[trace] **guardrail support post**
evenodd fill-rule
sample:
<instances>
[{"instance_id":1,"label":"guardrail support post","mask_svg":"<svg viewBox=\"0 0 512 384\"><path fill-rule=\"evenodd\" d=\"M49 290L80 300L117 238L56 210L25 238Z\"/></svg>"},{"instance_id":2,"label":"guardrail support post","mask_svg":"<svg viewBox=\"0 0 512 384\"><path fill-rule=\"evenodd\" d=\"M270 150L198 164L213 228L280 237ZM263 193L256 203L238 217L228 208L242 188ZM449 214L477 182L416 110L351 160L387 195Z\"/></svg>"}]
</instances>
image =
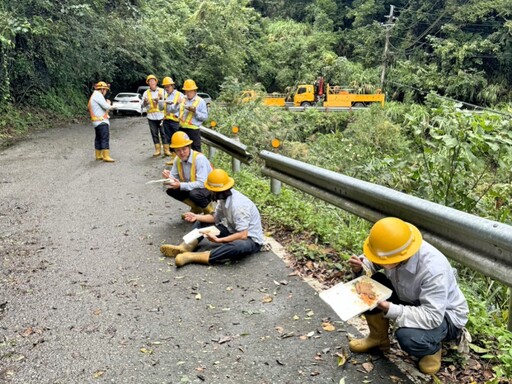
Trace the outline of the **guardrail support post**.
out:
<instances>
[{"instance_id":1,"label":"guardrail support post","mask_svg":"<svg viewBox=\"0 0 512 384\"><path fill-rule=\"evenodd\" d=\"M512 332L512 287L509 287L509 298L508 317L508 325L507 327L510 332Z\"/></svg>"},{"instance_id":2,"label":"guardrail support post","mask_svg":"<svg viewBox=\"0 0 512 384\"><path fill-rule=\"evenodd\" d=\"M240 171L240 167L241 163L240 160L236 159L237 158L232 157L232 170L233 174L236 173Z\"/></svg>"},{"instance_id":3,"label":"guardrail support post","mask_svg":"<svg viewBox=\"0 0 512 384\"><path fill-rule=\"evenodd\" d=\"M282 184L280 180L273 178L271 178L271 192L276 195L279 195L281 191L281 186Z\"/></svg>"},{"instance_id":4,"label":"guardrail support post","mask_svg":"<svg viewBox=\"0 0 512 384\"><path fill-rule=\"evenodd\" d=\"M210 161L213 161L214 158L217 150L214 146L209 146L208 149L208 155L209 153L208 157Z\"/></svg>"}]
</instances>

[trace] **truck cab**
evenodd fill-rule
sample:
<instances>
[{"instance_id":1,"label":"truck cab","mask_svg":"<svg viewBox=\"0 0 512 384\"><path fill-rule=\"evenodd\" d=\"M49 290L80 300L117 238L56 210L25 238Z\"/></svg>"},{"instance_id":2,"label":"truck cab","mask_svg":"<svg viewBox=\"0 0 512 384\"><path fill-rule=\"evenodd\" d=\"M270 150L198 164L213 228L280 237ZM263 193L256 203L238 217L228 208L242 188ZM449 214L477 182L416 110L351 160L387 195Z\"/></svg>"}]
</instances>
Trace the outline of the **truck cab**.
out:
<instances>
[{"instance_id":1,"label":"truck cab","mask_svg":"<svg viewBox=\"0 0 512 384\"><path fill-rule=\"evenodd\" d=\"M294 96L294 106L311 106L316 103L316 99L314 86L310 84L302 84L297 86L297 90Z\"/></svg>"}]
</instances>

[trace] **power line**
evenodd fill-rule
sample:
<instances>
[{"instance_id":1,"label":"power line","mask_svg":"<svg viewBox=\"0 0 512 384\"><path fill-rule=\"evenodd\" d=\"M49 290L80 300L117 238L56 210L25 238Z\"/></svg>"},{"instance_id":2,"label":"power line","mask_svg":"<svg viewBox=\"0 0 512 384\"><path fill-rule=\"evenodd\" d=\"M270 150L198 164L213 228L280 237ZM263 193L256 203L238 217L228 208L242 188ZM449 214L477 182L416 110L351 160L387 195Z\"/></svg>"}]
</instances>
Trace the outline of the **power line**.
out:
<instances>
[{"instance_id":1,"label":"power line","mask_svg":"<svg viewBox=\"0 0 512 384\"><path fill-rule=\"evenodd\" d=\"M487 111L491 112L512 118L512 115L504 112L498 111L485 107L480 106L470 103L459 100L444 96L438 95L437 93L433 93L434 96L451 101L463 104L469 106L473 108ZM388 80L387 83L390 83L408 88L415 90L424 94L430 93L432 91L427 91L408 85Z\"/></svg>"}]
</instances>

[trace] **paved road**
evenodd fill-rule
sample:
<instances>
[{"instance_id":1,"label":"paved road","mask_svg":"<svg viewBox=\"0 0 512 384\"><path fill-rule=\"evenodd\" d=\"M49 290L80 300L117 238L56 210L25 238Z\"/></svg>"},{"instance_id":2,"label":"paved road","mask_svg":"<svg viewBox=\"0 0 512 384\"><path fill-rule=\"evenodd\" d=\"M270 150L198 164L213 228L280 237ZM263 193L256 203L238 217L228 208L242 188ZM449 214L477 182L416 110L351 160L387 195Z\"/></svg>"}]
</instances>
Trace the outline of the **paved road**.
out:
<instances>
[{"instance_id":1,"label":"paved road","mask_svg":"<svg viewBox=\"0 0 512 384\"><path fill-rule=\"evenodd\" d=\"M339 383L343 377L346 383L378 383L409 382L398 370L383 357L360 355L339 369L335 353L347 347L347 332L356 333L338 321L336 332L324 332L321 326L323 320L337 321L336 316L309 285L294 275L274 253L260 253L235 264L218 266L189 265L176 270L172 260L160 257L159 245L164 242L177 242L191 227L178 218L187 206L173 201L156 185L145 186L146 181L160 177L163 160L150 157L153 151L146 122L143 118L114 119L111 134L112 157L118 161L112 164L93 161L93 129L88 126L72 126L40 132L0 153L0 251L2 258L0 281L0 382L17 383L294 383ZM360 363L373 361L375 369L367 374Z\"/></svg>"}]
</instances>

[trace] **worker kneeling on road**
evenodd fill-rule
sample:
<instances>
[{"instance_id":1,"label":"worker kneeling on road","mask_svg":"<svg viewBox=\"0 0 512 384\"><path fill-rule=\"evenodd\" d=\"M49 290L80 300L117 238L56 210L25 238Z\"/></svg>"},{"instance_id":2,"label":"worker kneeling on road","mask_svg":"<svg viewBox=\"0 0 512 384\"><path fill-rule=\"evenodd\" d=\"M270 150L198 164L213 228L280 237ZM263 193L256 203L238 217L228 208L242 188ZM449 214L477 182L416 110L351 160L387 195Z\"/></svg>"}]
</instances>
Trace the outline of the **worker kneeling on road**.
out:
<instances>
[{"instance_id":1,"label":"worker kneeling on road","mask_svg":"<svg viewBox=\"0 0 512 384\"><path fill-rule=\"evenodd\" d=\"M193 213L202 213L209 214L214 211L211 201L211 192L205 188L205 182L212 169L210 162L202 153L195 151L191 149L192 141L185 132L178 131L172 135L170 147L175 151L177 158L174 162L171 170L163 170L162 177L171 179L171 183L166 184L167 188L166 193L170 196L190 206Z\"/></svg>"},{"instance_id":2,"label":"worker kneeling on road","mask_svg":"<svg viewBox=\"0 0 512 384\"><path fill-rule=\"evenodd\" d=\"M395 335L402 350L419 358L419 370L427 374L436 374L441 367L442 342L458 339L464 333L463 329L468 319L468 306L466 300L458 286L454 271L445 256L433 246L422 239L422 235L416 227L397 218L389 217L380 220L373 226L364 244L364 256L359 257L353 256L348 260L352 270L358 276L364 268L368 271L374 273L371 278L391 288L393 293L389 301L380 301L375 309L365 313L370 332L368 338L351 340L349 346L351 351L362 353L374 348L385 350L391 348L388 334L389 320L393 320L397 327ZM383 268L383 273L375 271Z\"/></svg>"},{"instance_id":3,"label":"worker kneeling on road","mask_svg":"<svg viewBox=\"0 0 512 384\"><path fill-rule=\"evenodd\" d=\"M198 215L190 212L185 214L185 220L195 223L196 228L206 227L213 224L221 232L217 236L210 233L205 233L206 238L211 242L220 245L210 251L194 252L202 238L195 240L190 244L183 243L178 246L170 245L162 245L160 249L165 256L176 257L176 266L180 267L189 263L197 263L206 264L228 260L237 260L244 256L259 252L264 242L260 214L254 203L244 195L233 189L234 181L224 170L215 169L208 176L205 187L213 193L213 198L218 203L214 214Z\"/></svg>"}]
</instances>

